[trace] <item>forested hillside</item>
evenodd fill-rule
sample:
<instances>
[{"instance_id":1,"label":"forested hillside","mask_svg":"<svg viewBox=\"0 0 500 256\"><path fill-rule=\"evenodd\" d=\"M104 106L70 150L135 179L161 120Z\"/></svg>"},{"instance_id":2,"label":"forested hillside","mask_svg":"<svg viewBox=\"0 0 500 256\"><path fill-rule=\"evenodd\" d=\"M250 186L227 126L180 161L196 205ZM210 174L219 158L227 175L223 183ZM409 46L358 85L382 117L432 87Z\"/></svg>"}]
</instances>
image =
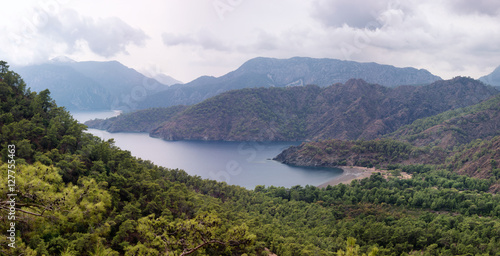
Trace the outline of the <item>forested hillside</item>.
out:
<instances>
[{"instance_id":1,"label":"forested hillside","mask_svg":"<svg viewBox=\"0 0 500 256\"><path fill-rule=\"evenodd\" d=\"M116 117L109 118L104 120L102 119L96 119L88 121L85 123L88 127L104 130L111 132L149 132L153 129L159 126L164 122L169 120L173 117L187 108L187 106L174 106L167 108L156 108L136 111L129 113L124 113Z\"/></svg>"},{"instance_id":2,"label":"forested hillside","mask_svg":"<svg viewBox=\"0 0 500 256\"><path fill-rule=\"evenodd\" d=\"M417 120L410 124L399 129L395 132L387 135L385 139L348 141L334 140L327 140L305 143L299 146L290 148L280 154L276 159L284 163L303 166L336 166L349 165L385 168L389 168L394 165L423 164L430 164L455 172L473 177L492 180L491 191L499 191L500 187L500 170L497 164L500 159L499 149L500 145L500 96L496 96L488 100L472 106L452 110L433 116Z\"/></svg>"},{"instance_id":3,"label":"forested hillside","mask_svg":"<svg viewBox=\"0 0 500 256\"><path fill-rule=\"evenodd\" d=\"M389 137L407 141L415 145L420 146L430 145L433 146L439 146L443 148L453 148L454 146L470 142L477 139L489 139L500 134L500 96L496 96L486 101L469 107L452 110L430 117L417 120L411 124L400 128L395 132L387 136Z\"/></svg>"},{"instance_id":4,"label":"forested hillside","mask_svg":"<svg viewBox=\"0 0 500 256\"><path fill-rule=\"evenodd\" d=\"M362 80L353 79L343 84L335 84L325 88L311 85L307 86L280 88L258 88L230 91L191 106L175 116L156 120L160 125L150 131L150 135L169 140L218 140L241 141L294 141L330 138L349 140L362 138L373 139L394 131L420 118L432 116L448 110L476 104L498 93L496 90L470 78L457 77L451 80L440 81L424 86L403 86L395 88L389 88L374 84L369 84ZM95 122L86 124L93 128L106 127ZM131 119L124 123L137 123L141 121ZM146 116L149 112L143 112ZM126 116L130 119L134 116ZM119 117L115 120L123 119Z\"/></svg>"},{"instance_id":5,"label":"forested hillside","mask_svg":"<svg viewBox=\"0 0 500 256\"><path fill-rule=\"evenodd\" d=\"M252 190L187 175L184 171L166 169L136 158L114 146L112 140L104 141L85 132L85 127L77 123L67 112L52 101L49 91L31 92L18 75L9 70L3 61L0 65L0 139L1 165L0 187L1 235L0 255L267 255L271 252L281 256L304 255L405 255L415 254L438 255L494 255L500 253L500 197L486 192L492 181L473 178L435 167L422 165L412 165L397 167L414 175L412 179L402 180L392 178L387 180L378 175L354 183L320 189L312 186L284 188L258 186ZM15 187L9 181L15 179Z\"/></svg>"}]
</instances>

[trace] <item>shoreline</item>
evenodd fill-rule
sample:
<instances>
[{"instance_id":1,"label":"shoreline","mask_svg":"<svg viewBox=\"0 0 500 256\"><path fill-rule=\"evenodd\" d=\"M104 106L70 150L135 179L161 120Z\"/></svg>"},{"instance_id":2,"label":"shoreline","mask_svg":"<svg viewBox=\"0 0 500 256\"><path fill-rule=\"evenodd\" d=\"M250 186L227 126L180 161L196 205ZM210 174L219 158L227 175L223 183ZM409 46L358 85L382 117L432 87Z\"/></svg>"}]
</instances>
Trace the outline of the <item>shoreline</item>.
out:
<instances>
[{"instance_id":1,"label":"shoreline","mask_svg":"<svg viewBox=\"0 0 500 256\"><path fill-rule=\"evenodd\" d=\"M321 184L316 187L321 188L325 188L329 185L334 186L342 183L343 184L350 184L352 180L357 180L370 177L372 173L380 172L384 172L373 167L372 168L355 166L339 166L335 168L337 168L341 169L344 171L341 175Z\"/></svg>"}]
</instances>

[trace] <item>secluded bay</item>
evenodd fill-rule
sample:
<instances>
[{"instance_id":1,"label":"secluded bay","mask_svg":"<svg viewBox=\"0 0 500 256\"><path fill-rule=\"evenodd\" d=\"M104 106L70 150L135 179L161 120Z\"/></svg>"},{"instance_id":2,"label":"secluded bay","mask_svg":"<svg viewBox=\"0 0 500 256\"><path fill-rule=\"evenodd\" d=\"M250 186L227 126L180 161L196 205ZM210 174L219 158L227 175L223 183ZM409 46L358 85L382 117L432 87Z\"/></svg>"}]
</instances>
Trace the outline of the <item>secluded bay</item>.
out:
<instances>
[{"instance_id":1,"label":"secluded bay","mask_svg":"<svg viewBox=\"0 0 500 256\"><path fill-rule=\"evenodd\" d=\"M319 185L342 174L342 169L293 167L271 160L283 150L292 145L298 145L298 142L229 142L185 141L167 141L150 137L145 133L110 133L102 130L88 129L89 132L104 139L114 138L116 146L129 151L136 157L149 160L160 166L182 169L192 175L197 175L203 178L213 179L252 189L257 185L269 185L290 187L296 185ZM81 122L98 117L102 118L116 115L116 112L109 111L107 112L86 112L72 113L75 118Z\"/></svg>"}]
</instances>

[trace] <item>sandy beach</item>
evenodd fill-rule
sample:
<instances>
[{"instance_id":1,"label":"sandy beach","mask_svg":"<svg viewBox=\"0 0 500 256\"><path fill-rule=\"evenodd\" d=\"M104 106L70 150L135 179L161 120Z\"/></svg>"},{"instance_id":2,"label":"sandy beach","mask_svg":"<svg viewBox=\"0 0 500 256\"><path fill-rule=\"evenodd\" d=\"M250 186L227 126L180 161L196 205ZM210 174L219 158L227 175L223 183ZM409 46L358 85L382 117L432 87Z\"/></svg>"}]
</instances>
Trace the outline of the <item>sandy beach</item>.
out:
<instances>
[{"instance_id":1,"label":"sandy beach","mask_svg":"<svg viewBox=\"0 0 500 256\"><path fill-rule=\"evenodd\" d=\"M386 170L382 170L374 168L363 167L355 166L340 166L336 168L340 168L344 171L342 175L334 178L316 187L323 188L329 185L333 186L340 184L350 184L352 180L361 179L370 177L374 173L378 172L382 174L384 178L392 175ZM405 172L401 172L398 178L403 179L409 179L413 176Z\"/></svg>"},{"instance_id":2,"label":"sandy beach","mask_svg":"<svg viewBox=\"0 0 500 256\"><path fill-rule=\"evenodd\" d=\"M359 179L370 177L372 173L379 172L384 172L380 170L376 170L375 168L360 167L354 166L340 166L336 168L338 168L342 169L344 171L342 175L324 183L318 186L319 188L323 188L329 186L327 185L335 186L333 185L344 184L350 184L352 180Z\"/></svg>"}]
</instances>

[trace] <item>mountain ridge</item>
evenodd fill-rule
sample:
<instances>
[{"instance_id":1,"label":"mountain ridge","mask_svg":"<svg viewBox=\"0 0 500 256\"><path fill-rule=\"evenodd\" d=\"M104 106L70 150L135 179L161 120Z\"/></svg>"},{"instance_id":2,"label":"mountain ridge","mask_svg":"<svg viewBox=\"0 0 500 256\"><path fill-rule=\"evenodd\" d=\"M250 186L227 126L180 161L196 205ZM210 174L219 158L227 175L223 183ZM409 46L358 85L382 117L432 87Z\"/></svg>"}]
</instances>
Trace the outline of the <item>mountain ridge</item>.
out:
<instances>
[{"instance_id":1,"label":"mountain ridge","mask_svg":"<svg viewBox=\"0 0 500 256\"><path fill-rule=\"evenodd\" d=\"M393 66L374 63L364 63L331 59L318 59L306 57L295 57L288 59L281 59L261 57L257 57L247 61L235 70L219 77L203 76L181 86L174 86L159 94L150 96L140 104L140 108L165 107L176 105L192 105L219 94L219 93L236 89L260 87L276 87L297 86L313 84L323 87L339 82L344 83L353 78L363 79L368 82L389 86L408 84L413 85L422 85L442 79L425 70L418 70L414 68L398 68Z\"/></svg>"},{"instance_id":2,"label":"mountain ridge","mask_svg":"<svg viewBox=\"0 0 500 256\"><path fill-rule=\"evenodd\" d=\"M280 141L291 140L299 141L304 140L333 138L340 139L372 139L395 131L400 127L420 118L434 115L452 109L478 103L499 92L475 80L460 77L450 80L439 81L425 86L401 86L394 89L375 84L369 84L359 79L351 79L345 84L336 84L323 88L311 85L295 87L251 88L229 91L189 107L164 121L162 125L150 130L150 136L171 140L227 140L236 141L255 140L259 141L272 140ZM100 127L97 123L90 127ZM135 121L125 121L131 124Z\"/></svg>"}]
</instances>

